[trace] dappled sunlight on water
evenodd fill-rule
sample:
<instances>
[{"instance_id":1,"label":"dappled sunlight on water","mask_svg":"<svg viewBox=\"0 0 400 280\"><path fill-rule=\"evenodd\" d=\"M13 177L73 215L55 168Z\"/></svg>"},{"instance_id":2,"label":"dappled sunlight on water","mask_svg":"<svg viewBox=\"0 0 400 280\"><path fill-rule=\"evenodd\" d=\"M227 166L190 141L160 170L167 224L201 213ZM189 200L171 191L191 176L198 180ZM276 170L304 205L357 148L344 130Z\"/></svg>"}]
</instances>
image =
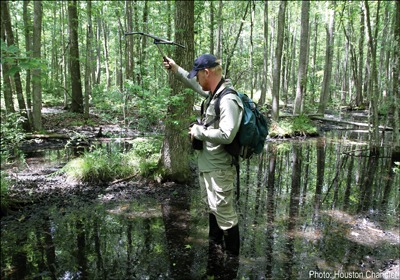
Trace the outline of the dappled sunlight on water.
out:
<instances>
[{"instance_id":1,"label":"dappled sunlight on water","mask_svg":"<svg viewBox=\"0 0 400 280\"><path fill-rule=\"evenodd\" d=\"M368 218L364 217L355 217L341 211L337 210L331 210L329 211L325 211L326 214L345 226L349 226L346 231L347 235L346 235L349 240L363 245L374 247L382 246L386 243L393 245L400 245L400 240L399 229L397 228L385 229L381 228L377 222L371 222Z\"/></svg>"}]
</instances>

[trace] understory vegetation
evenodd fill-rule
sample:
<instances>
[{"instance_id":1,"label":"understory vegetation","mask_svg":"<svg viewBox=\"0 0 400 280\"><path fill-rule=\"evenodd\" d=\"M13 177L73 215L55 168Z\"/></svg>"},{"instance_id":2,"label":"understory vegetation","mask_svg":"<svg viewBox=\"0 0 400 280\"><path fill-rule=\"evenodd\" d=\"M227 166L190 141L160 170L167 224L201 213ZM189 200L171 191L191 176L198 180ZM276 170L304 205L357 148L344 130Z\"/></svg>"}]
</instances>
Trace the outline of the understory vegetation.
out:
<instances>
[{"instance_id":1,"label":"understory vegetation","mask_svg":"<svg viewBox=\"0 0 400 280\"><path fill-rule=\"evenodd\" d=\"M16 157L21 154L18 147L22 140L24 139L25 133L22 127L22 122L23 124L24 118L18 113L11 113L7 114L3 111L1 111L0 139L0 159L2 164L6 164L12 159Z\"/></svg>"},{"instance_id":2,"label":"understory vegetation","mask_svg":"<svg viewBox=\"0 0 400 280\"><path fill-rule=\"evenodd\" d=\"M272 123L269 132L269 136L273 138L289 138L297 136L314 136L318 135L317 128L309 118L305 115L301 115L296 117L288 119L282 119L278 122Z\"/></svg>"},{"instance_id":3,"label":"understory vegetation","mask_svg":"<svg viewBox=\"0 0 400 280\"><path fill-rule=\"evenodd\" d=\"M129 149L122 148L118 145L98 144L90 146L79 156L69 161L57 174L65 174L68 179L81 182L92 183L106 183L138 177L153 179L159 178L161 172L158 167L158 162L160 158L160 150L163 140L162 135L137 138L129 142ZM1 134L1 160L3 168L6 164L11 164L18 159L23 161L24 154L19 148L25 139L22 127L23 118L16 113L2 117ZM270 125L270 137L283 138L298 136L313 135L317 132L316 128L308 117L302 116L282 120L278 123ZM47 120L50 127L52 122L61 123L66 127L83 125L96 127L101 126L103 121L110 121L121 124L124 119L122 115L110 107L109 115L102 113L101 117L94 116L94 121L90 119L83 124L79 114L64 113ZM154 108L148 111L147 119L144 111L137 112L135 118L137 127L144 130L154 129L157 113L163 115L161 108ZM13 204L9 195L9 189L12 185L12 180L8 177L6 172L1 172L1 209L5 210ZM71 140L64 146L69 149L73 147L74 137L85 137L76 132L76 136L71 136ZM106 132L108 137L116 137ZM107 104L106 99L102 103Z\"/></svg>"},{"instance_id":4,"label":"understory vegetation","mask_svg":"<svg viewBox=\"0 0 400 280\"><path fill-rule=\"evenodd\" d=\"M2 171L1 170L0 174L1 193L0 194L0 206L1 212L3 212L8 208L10 203L9 196L9 190L10 182L8 177L6 173Z\"/></svg>"},{"instance_id":5,"label":"understory vegetation","mask_svg":"<svg viewBox=\"0 0 400 280\"><path fill-rule=\"evenodd\" d=\"M96 147L91 150L83 152L83 155L68 162L61 170L68 178L82 182L97 183L106 182L138 176L148 177L154 175L160 155L161 139L154 137L138 138L132 141L132 148L128 151L119 151L115 148L103 147Z\"/></svg>"},{"instance_id":6,"label":"understory vegetation","mask_svg":"<svg viewBox=\"0 0 400 280\"><path fill-rule=\"evenodd\" d=\"M22 122L25 120L17 113L12 113L6 114L2 111L1 117L0 134L0 157L1 165L2 169L7 165L11 163L14 159L22 157L22 154L19 148L20 143L23 141L25 135L22 128ZM10 206L9 193L9 188L12 182L9 178L6 172L1 171L0 174L1 187L0 200L0 208L2 212Z\"/></svg>"}]
</instances>

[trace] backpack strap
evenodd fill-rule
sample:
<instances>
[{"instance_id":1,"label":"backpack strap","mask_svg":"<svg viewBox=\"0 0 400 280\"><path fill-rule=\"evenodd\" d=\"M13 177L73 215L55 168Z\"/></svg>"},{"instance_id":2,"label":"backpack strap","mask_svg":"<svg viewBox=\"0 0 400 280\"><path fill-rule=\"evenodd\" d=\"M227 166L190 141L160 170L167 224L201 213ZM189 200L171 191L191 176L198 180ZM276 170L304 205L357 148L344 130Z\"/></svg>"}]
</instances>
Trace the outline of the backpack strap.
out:
<instances>
[{"instance_id":1,"label":"backpack strap","mask_svg":"<svg viewBox=\"0 0 400 280\"><path fill-rule=\"evenodd\" d=\"M205 127L209 127L210 126L220 119L220 101L222 98L223 97L228 94L237 94L236 91L231 88L225 88L216 98L215 105L214 103L214 108L216 115L211 121L205 124ZM202 115L204 108L203 107L204 101L203 101L201 109L202 111Z\"/></svg>"},{"instance_id":2,"label":"backpack strap","mask_svg":"<svg viewBox=\"0 0 400 280\"><path fill-rule=\"evenodd\" d=\"M231 88L225 88L217 97L214 106L215 111L216 115L214 119L209 122L205 125L207 127L211 125L215 122L220 119L220 102L223 97L228 94L236 94L237 96L237 92ZM240 169L239 156L232 156L232 165L234 165L236 170L236 197L237 203L239 203L240 191Z\"/></svg>"}]
</instances>

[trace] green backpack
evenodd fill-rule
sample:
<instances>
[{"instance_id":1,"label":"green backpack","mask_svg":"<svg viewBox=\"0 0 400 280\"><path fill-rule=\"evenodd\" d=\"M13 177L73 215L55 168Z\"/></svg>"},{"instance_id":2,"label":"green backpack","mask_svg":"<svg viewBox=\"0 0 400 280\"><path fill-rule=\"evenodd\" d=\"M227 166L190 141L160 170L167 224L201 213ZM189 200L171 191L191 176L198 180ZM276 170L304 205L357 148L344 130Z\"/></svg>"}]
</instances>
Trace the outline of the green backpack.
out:
<instances>
[{"instance_id":1,"label":"green backpack","mask_svg":"<svg viewBox=\"0 0 400 280\"><path fill-rule=\"evenodd\" d=\"M237 92L230 88L226 88L217 98L215 102L215 111L216 115L214 119L204 125L208 127L220 118L220 101L226 94L235 94L239 96L242 101L244 109L242 119L239 130L232 143L225 146L225 149L233 156L238 158L240 155L243 159L247 159L255 154L259 154L262 152L268 133L268 122L266 118L257 108L256 104L245 94ZM202 114L203 112L203 105L202 107Z\"/></svg>"}]
</instances>

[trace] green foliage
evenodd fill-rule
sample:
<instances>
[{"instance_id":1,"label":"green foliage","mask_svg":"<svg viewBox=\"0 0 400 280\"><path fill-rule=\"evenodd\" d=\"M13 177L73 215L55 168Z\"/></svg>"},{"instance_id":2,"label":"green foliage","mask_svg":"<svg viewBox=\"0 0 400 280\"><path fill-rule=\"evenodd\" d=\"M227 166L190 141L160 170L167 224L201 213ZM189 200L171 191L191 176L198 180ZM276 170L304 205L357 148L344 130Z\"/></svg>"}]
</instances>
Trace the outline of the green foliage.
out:
<instances>
[{"instance_id":1,"label":"green foliage","mask_svg":"<svg viewBox=\"0 0 400 280\"><path fill-rule=\"evenodd\" d=\"M69 178L84 182L105 182L128 177L135 175L149 176L156 171L158 160L160 155L161 139L153 138L139 138L134 140L132 149L128 152L122 152L112 148L103 148L105 147L95 148L94 150L85 152L81 157L74 159L66 164L66 165L61 171L66 173Z\"/></svg>"},{"instance_id":2,"label":"green foliage","mask_svg":"<svg viewBox=\"0 0 400 280\"><path fill-rule=\"evenodd\" d=\"M0 194L0 206L2 211L8 208L10 204L9 195L9 187L11 183L5 172L1 171L0 174L1 193Z\"/></svg>"},{"instance_id":3,"label":"green foliage","mask_svg":"<svg viewBox=\"0 0 400 280\"><path fill-rule=\"evenodd\" d=\"M68 163L62 170L67 173L69 177L73 178L79 181L88 182L100 182L109 181L115 178L119 175L123 177L129 174L128 167L127 165L122 165L122 159L121 154L115 153L109 153L105 148L100 148L94 150L90 152L85 152L81 157L74 159Z\"/></svg>"},{"instance_id":4,"label":"green foliage","mask_svg":"<svg viewBox=\"0 0 400 280\"><path fill-rule=\"evenodd\" d=\"M111 120L113 119L116 113L119 114L123 111L123 104L124 102L122 94L117 87L113 87L108 90L104 84L98 84L93 87L92 92L92 103L97 105L95 109L101 114L104 119Z\"/></svg>"},{"instance_id":5,"label":"green foliage","mask_svg":"<svg viewBox=\"0 0 400 280\"><path fill-rule=\"evenodd\" d=\"M293 120L293 124L292 128L295 133L306 134L314 134L317 132L317 128L313 125L312 121L306 116L305 115L301 115L299 116L294 118Z\"/></svg>"},{"instance_id":6,"label":"green foliage","mask_svg":"<svg viewBox=\"0 0 400 280\"><path fill-rule=\"evenodd\" d=\"M275 123L271 125L270 134L268 134L272 137L283 137L306 136L312 136L317 135L317 128L308 117L304 115L301 115L290 119L286 118L279 121L279 123Z\"/></svg>"},{"instance_id":7,"label":"green foliage","mask_svg":"<svg viewBox=\"0 0 400 280\"><path fill-rule=\"evenodd\" d=\"M14 45L8 46L2 39L0 42L1 43L2 63L8 63L10 67L8 75L13 76L17 72L22 70L26 70L37 69L46 70L46 66L45 62L39 59L21 55L21 52L18 46Z\"/></svg>"},{"instance_id":8,"label":"green foliage","mask_svg":"<svg viewBox=\"0 0 400 280\"><path fill-rule=\"evenodd\" d=\"M155 85L150 85L150 89L148 90L142 86L138 86L131 81L127 81L125 84L127 98L133 102L128 104L129 108L129 114L133 120L137 120L136 126L140 129L151 129L159 121L165 119L166 112L168 107L168 103L171 102L169 97L170 89L166 87L156 89ZM148 84L150 81L150 77L147 77L144 82L144 84ZM134 114L131 113L132 108Z\"/></svg>"},{"instance_id":9,"label":"green foliage","mask_svg":"<svg viewBox=\"0 0 400 280\"><path fill-rule=\"evenodd\" d=\"M120 72L124 80L127 67L127 39L121 34L120 25L126 26L128 6L119 1L91 1L92 30L97 30L105 26L101 38L92 38L92 55L88 61L92 71L96 66L98 54L100 66L99 83L92 81L94 87L91 104L110 118L115 118L115 113L122 115L125 105L127 122L141 128L149 128L164 115L167 106L163 106L168 98L164 89L168 81L168 75L161 65L161 56L151 39L135 35L131 37L134 45L134 52L130 58L134 67L133 81L125 81L124 89L119 89ZM212 1L195 1L194 7L195 19L195 55L207 52L216 52L215 34L219 21L224 21L223 29L224 41L230 43L222 44L222 55L225 64L230 58L229 75L238 90L250 89L254 81L255 91L260 91L263 84L256 77L263 67L264 57L268 58L268 81L271 77L274 56L277 26L269 23L265 31L269 37L267 43L263 37L264 28L262 23L264 15L264 2L256 1L244 20L242 19L248 1L224 1L221 15L218 11L219 3ZM329 107L337 109L341 104L341 94L342 86L345 81L350 82L350 87L346 93L346 103L350 101L350 92L355 92L355 84L352 80L352 70L357 72L356 66L348 56L349 51L342 47L345 43L353 47L356 55L363 49L364 66L369 56L367 50L367 40L363 40L363 45L359 46L359 38L363 37L360 16L360 6L358 2L329 2L317 2L310 7L310 59L307 82L307 93L304 104L310 111L314 111L320 92L320 85L324 76L325 42L326 36L324 28L319 27L326 25L330 10L336 10L335 19L335 51L332 69L336 69L337 82L332 83ZM67 13L58 13L67 9L67 4L63 1L43 1L43 30L47 31L42 33L42 60L34 59L25 50L26 43L24 33L32 28L29 23L26 27L22 19L24 1L7 1L12 15L12 24L15 31L14 37L19 38L14 46L8 46L2 41L2 61L11 64L10 75L21 70L23 83L28 69L40 68L42 72L43 101L46 105L62 104L63 86L69 91L70 76L63 77L66 72L65 56L68 39ZM135 30L125 31L145 31L151 26L149 33L172 40L170 33L173 28L175 3L167 1L138 1L134 3L135 17L144 19L135 25ZM287 8L287 20L285 26L285 39L284 56L282 69L283 98L294 91L296 84L294 72L298 69L297 45L292 42L300 36L301 29L299 25L301 10L301 2L292 2ZM377 34L385 34L376 38L377 49L382 49L383 60L396 46L393 39L393 24L387 23L390 17L384 16L383 12L388 15L395 13L395 1L382 1L379 15L383 18L376 27ZM78 39L82 49L80 61L86 65L85 51L87 44L86 37L89 25L87 2L81 2L78 6L79 20ZM387 75L385 67L379 67L380 92L388 92L392 78ZM268 5L269 18L276 18L279 10L279 2L271 1ZM176 50L174 46L160 45L166 55L173 57ZM106 86L105 63L109 65L110 85ZM103 50L97 51L95 46L104 46L103 42L107 44L107 58ZM373 14L378 2L368 1ZM30 4L27 13L32 15L34 5ZM272 83L267 81L267 92L271 91ZM214 41L214 47L210 50L211 37ZM140 99L141 92L149 102ZM211 7L213 11L213 21L210 17ZM268 55L263 54L265 42L266 51ZM239 43L232 49L237 38ZM349 58L348 64L341 63ZM387 111L384 107L380 113Z\"/></svg>"},{"instance_id":10,"label":"green foliage","mask_svg":"<svg viewBox=\"0 0 400 280\"><path fill-rule=\"evenodd\" d=\"M153 175L157 171L158 167L158 162L161 155L160 153L162 141L162 139L157 137L151 138L136 138L132 143L132 149L128 152L126 156L130 161L134 167L136 173L137 173L144 177L149 177Z\"/></svg>"},{"instance_id":11,"label":"green foliage","mask_svg":"<svg viewBox=\"0 0 400 280\"><path fill-rule=\"evenodd\" d=\"M25 119L18 113L11 113L7 114L2 114L1 118L0 139L0 147L1 163L7 163L10 158L19 154L20 153L18 147L20 143L24 138L24 133L22 128L22 124Z\"/></svg>"},{"instance_id":12,"label":"green foliage","mask_svg":"<svg viewBox=\"0 0 400 280\"><path fill-rule=\"evenodd\" d=\"M153 127L157 125L159 121L165 119L167 109L170 102L169 98L170 88L166 87L157 88L157 85L150 82L150 77L143 77L143 84L139 85L133 81L127 80L124 85L124 91L122 92L116 87L108 89L103 85L98 85L93 89L92 102L96 104L96 108L103 118L112 121L118 120L118 116L124 116L124 122L128 124L128 126L136 128L140 130L152 130Z\"/></svg>"},{"instance_id":13,"label":"green foliage","mask_svg":"<svg viewBox=\"0 0 400 280\"><path fill-rule=\"evenodd\" d=\"M279 154L285 154L291 151L292 149L292 144L290 143L279 143L281 144L277 145L277 150Z\"/></svg>"},{"instance_id":14,"label":"green foliage","mask_svg":"<svg viewBox=\"0 0 400 280\"><path fill-rule=\"evenodd\" d=\"M379 115L387 116L390 112L393 105L393 99L395 98L390 97L386 99L385 102L380 102L378 105L378 111Z\"/></svg>"},{"instance_id":15,"label":"green foliage","mask_svg":"<svg viewBox=\"0 0 400 280\"><path fill-rule=\"evenodd\" d=\"M160 152L161 146L162 141L161 138L154 137L150 138L137 138L132 141L132 146L133 144L132 151L135 156L139 157L144 158L150 157L151 155L156 154Z\"/></svg>"}]
</instances>

